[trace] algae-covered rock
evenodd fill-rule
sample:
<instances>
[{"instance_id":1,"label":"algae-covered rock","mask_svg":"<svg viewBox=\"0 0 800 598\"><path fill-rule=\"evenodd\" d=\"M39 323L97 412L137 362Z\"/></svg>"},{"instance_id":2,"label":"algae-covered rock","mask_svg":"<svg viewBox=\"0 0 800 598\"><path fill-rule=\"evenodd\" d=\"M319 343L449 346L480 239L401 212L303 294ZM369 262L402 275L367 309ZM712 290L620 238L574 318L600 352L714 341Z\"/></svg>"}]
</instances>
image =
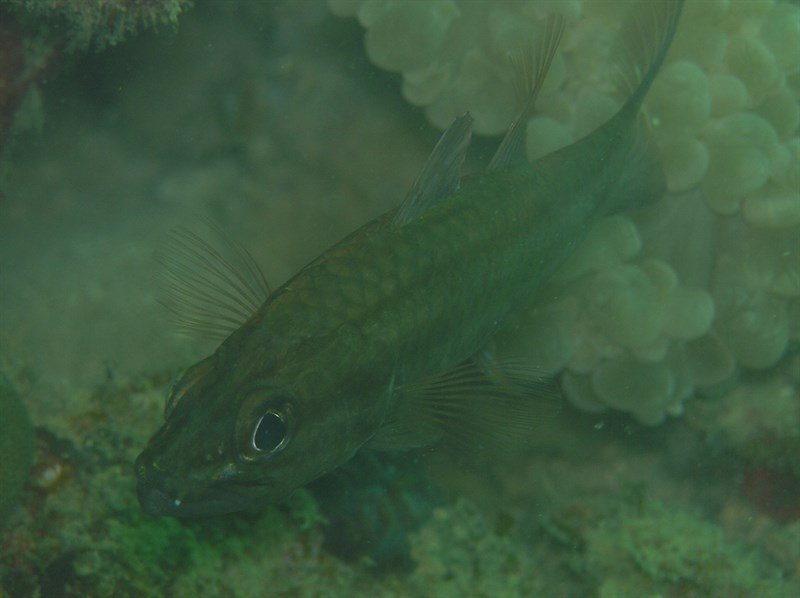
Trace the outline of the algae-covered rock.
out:
<instances>
[{"instance_id":1,"label":"algae-covered rock","mask_svg":"<svg viewBox=\"0 0 800 598\"><path fill-rule=\"evenodd\" d=\"M746 377L729 393L717 398L694 402L686 412L691 425L703 431L706 435L710 451L717 454L732 453L752 467L787 473L800 478L800 392L797 387L800 376L800 357L795 355L777 368L770 378Z\"/></svg>"},{"instance_id":2,"label":"algae-covered rock","mask_svg":"<svg viewBox=\"0 0 800 598\"><path fill-rule=\"evenodd\" d=\"M603 522L589 533L586 539L586 569L598 582L598 595L602 598L621 598L638 596L789 596L798 590L782 579L780 572L760 552L728 540L719 526L685 510L651 502L639 513L624 512Z\"/></svg>"},{"instance_id":3,"label":"algae-covered rock","mask_svg":"<svg viewBox=\"0 0 800 598\"><path fill-rule=\"evenodd\" d=\"M0 374L0 526L10 513L27 478L32 464L35 445L35 438L32 424L26 409L17 392L6 378Z\"/></svg>"},{"instance_id":4,"label":"algae-covered rock","mask_svg":"<svg viewBox=\"0 0 800 598\"><path fill-rule=\"evenodd\" d=\"M542 576L538 575L535 559L519 542L509 535L497 533L475 504L462 497L452 507L435 509L432 520L412 537L411 551L417 565L409 580L417 595L435 596L459 598L464 596L485 597L503 596L508 597L542 595Z\"/></svg>"},{"instance_id":5,"label":"algae-covered rock","mask_svg":"<svg viewBox=\"0 0 800 598\"><path fill-rule=\"evenodd\" d=\"M280 507L265 507L263 512L187 521L146 516L137 505L132 462L149 428L161 415L166 374L111 383L88 393L70 386L63 408L51 419L44 419L37 428L37 468L26 493L26 509L18 509L0 532L0 596L126 596L144 598L167 596L230 596L245 597L280 596L381 597L380 592L357 589L358 582L368 587L372 575L366 568L341 562L323 548L324 537L317 502L308 492L298 492ZM23 426L11 426L18 413L7 408L11 403L24 415L17 394L5 384L0 391L1 466L21 463L17 456L24 442L8 443L7 426L17 433ZM0 469L0 493L7 492L6 469ZM48 396L53 412L58 401L55 394ZM56 479L59 470L74 472Z\"/></svg>"},{"instance_id":6,"label":"algae-covered rock","mask_svg":"<svg viewBox=\"0 0 800 598\"><path fill-rule=\"evenodd\" d=\"M7 3L12 9L17 11L21 17L32 19L39 30L51 30L57 35L63 37L69 49L82 49L90 45L100 49L118 44L137 30L167 25L174 26L180 14L186 11L192 4L192 0L153 0L145 2L130 2L115 0L67 0L32 2L25 0L11 0Z\"/></svg>"}]
</instances>

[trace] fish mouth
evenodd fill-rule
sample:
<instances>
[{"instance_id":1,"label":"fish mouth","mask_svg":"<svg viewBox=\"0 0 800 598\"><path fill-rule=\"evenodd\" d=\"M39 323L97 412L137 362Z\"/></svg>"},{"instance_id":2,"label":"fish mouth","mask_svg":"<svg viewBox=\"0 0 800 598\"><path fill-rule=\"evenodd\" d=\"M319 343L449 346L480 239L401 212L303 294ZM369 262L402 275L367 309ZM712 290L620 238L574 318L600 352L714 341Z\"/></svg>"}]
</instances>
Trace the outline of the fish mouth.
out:
<instances>
[{"instance_id":1,"label":"fish mouth","mask_svg":"<svg viewBox=\"0 0 800 598\"><path fill-rule=\"evenodd\" d=\"M167 516L179 518L189 518L222 515L240 511L254 510L261 506L275 502L271 496L275 483L275 479L267 477L256 479L228 480L217 483L199 483L195 480L182 480L146 464L146 460L141 457L136 463L137 475L137 495L142 510L152 516Z\"/></svg>"}]
</instances>

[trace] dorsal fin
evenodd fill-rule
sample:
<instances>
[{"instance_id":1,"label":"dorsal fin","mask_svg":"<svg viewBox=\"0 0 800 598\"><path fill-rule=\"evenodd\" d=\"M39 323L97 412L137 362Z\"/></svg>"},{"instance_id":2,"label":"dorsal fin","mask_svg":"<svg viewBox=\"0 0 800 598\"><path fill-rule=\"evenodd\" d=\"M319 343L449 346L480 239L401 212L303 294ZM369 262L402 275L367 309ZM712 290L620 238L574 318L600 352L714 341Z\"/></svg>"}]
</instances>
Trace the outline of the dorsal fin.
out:
<instances>
[{"instance_id":1,"label":"dorsal fin","mask_svg":"<svg viewBox=\"0 0 800 598\"><path fill-rule=\"evenodd\" d=\"M624 156L625 164L619 171L612 187L607 194L603 212L610 213L655 202L662 197L667 187L659 152L652 138L647 121L641 114L641 106L666 57L677 28L684 0L649 0L637 4L624 20L613 48L615 66L617 70L615 83L620 93L629 95L620 110L599 129L603 132L595 138L615 139L618 146L628 148Z\"/></svg>"},{"instance_id":2,"label":"dorsal fin","mask_svg":"<svg viewBox=\"0 0 800 598\"><path fill-rule=\"evenodd\" d=\"M189 335L220 340L225 338L252 316L270 294L270 288L260 269L247 251L233 240L219 225L210 220L201 218L198 226L191 228L180 226L173 229L162 241L155 256L159 264L157 301L168 309L177 331Z\"/></svg>"},{"instance_id":3,"label":"dorsal fin","mask_svg":"<svg viewBox=\"0 0 800 598\"><path fill-rule=\"evenodd\" d=\"M398 209L391 223L393 227L400 227L414 219L433 205L458 189L462 167L471 138L473 119L468 113L455 119L443 134L425 164L422 171L401 205Z\"/></svg>"},{"instance_id":4,"label":"dorsal fin","mask_svg":"<svg viewBox=\"0 0 800 598\"><path fill-rule=\"evenodd\" d=\"M639 2L624 20L615 41L613 49L613 57L617 70L616 86L620 93L627 96L626 104L633 110L638 111L668 52L679 21L683 6L685 0L650 0L645 2Z\"/></svg>"},{"instance_id":5,"label":"dorsal fin","mask_svg":"<svg viewBox=\"0 0 800 598\"><path fill-rule=\"evenodd\" d=\"M509 129L487 168L493 170L511 167L526 162L525 149L525 136L527 123L533 115L536 99L546 78L564 31L564 21L561 15L551 14L546 21L543 35L539 39L536 49L523 52L520 60L514 62L515 76L519 82L519 92L522 108L510 125Z\"/></svg>"}]
</instances>

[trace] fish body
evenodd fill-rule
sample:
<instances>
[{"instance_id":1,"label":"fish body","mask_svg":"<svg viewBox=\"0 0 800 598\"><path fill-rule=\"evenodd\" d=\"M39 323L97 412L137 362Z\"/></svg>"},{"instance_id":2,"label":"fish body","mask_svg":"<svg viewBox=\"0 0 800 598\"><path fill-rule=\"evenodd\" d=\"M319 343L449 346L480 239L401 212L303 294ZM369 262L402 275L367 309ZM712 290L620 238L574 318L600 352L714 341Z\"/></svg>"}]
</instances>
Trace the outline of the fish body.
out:
<instances>
[{"instance_id":1,"label":"fish body","mask_svg":"<svg viewBox=\"0 0 800 598\"><path fill-rule=\"evenodd\" d=\"M534 98L550 60L541 63L526 106L486 172L460 178L460 164L469 141L471 118L462 116L446 132L404 204L360 228L322 254L276 291L208 357L188 370L173 389L167 406L166 421L137 460L139 498L144 510L157 515L194 516L249 509L280 500L292 491L346 462L367 443L388 449L425 445L453 432L467 443L472 432L518 424L526 428L534 417L522 395L528 386L520 376L471 359L480 354L509 314L529 302L539 287L572 252L597 218L659 198L666 187L657 158L642 132L640 106L671 42L682 4L681 0L659 0L653 13L623 26L652 37L649 56L632 58L626 71L631 94L617 114L588 136L531 164L515 157ZM552 59L560 31L545 52Z\"/></svg>"}]
</instances>

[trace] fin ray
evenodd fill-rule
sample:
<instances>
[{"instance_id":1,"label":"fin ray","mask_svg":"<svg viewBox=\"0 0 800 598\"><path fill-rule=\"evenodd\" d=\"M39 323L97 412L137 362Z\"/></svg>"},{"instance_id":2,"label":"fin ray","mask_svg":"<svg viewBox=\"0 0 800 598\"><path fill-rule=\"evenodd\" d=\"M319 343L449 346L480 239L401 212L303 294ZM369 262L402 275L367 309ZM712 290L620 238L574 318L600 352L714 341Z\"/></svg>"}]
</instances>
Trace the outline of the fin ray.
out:
<instances>
[{"instance_id":1,"label":"fin ray","mask_svg":"<svg viewBox=\"0 0 800 598\"><path fill-rule=\"evenodd\" d=\"M175 227L161 243L154 257L159 264L157 301L169 310L176 330L183 334L219 340L224 338L244 323L270 295L270 288L260 269L247 251L239 245L217 224L201 217L202 233L184 226Z\"/></svg>"},{"instance_id":2,"label":"fin ray","mask_svg":"<svg viewBox=\"0 0 800 598\"><path fill-rule=\"evenodd\" d=\"M452 449L460 451L471 450L477 445L503 446L531 432L542 419L554 411L555 399L560 394L552 378L544 375L539 369L520 361L491 362L483 359L471 359L463 364L443 373L397 388L397 408L369 444L375 448L389 449L412 448L429 445L441 439Z\"/></svg>"},{"instance_id":3,"label":"fin ray","mask_svg":"<svg viewBox=\"0 0 800 598\"><path fill-rule=\"evenodd\" d=\"M401 227L414 219L433 205L457 190L460 182L462 167L471 138L473 119L468 113L455 119L443 134L426 162L422 171L394 216L391 225L395 227Z\"/></svg>"},{"instance_id":4,"label":"fin ray","mask_svg":"<svg viewBox=\"0 0 800 598\"><path fill-rule=\"evenodd\" d=\"M615 42L613 50L617 72L615 83L620 92L630 94L616 115L604 125L607 136L620 139L626 134L629 149L625 158L625 167L620 169L618 177L608 194L609 203L606 213L650 204L662 197L667 188L659 152L650 133L648 123L641 113L642 104L665 59L676 31L685 0L652 0L639 3L624 20Z\"/></svg>"},{"instance_id":5,"label":"fin ray","mask_svg":"<svg viewBox=\"0 0 800 598\"><path fill-rule=\"evenodd\" d=\"M527 162L525 151L525 136L527 124L533 114L536 100L546 78L563 35L565 25L563 17L552 13L546 21L543 35L539 39L536 49L523 52L519 61L513 61L517 78L521 86L519 94L524 105L512 122L506 134L488 166L489 171L506 168Z\"/></svg>"},{"instance_id":6,"label":"fin ray","mask_svg":"<svg viewBox=\"0 0 800 598\"><path fill-rule=\"evenodd\" d=\"M616 68L616 86L621 93L627 96L626 105L637 111L662 65L670 47L678 25L683 6L685 0L651 0L637 3L635 7L625 18L618 34L612 51Z\"/></svg>"}]
</instances>

